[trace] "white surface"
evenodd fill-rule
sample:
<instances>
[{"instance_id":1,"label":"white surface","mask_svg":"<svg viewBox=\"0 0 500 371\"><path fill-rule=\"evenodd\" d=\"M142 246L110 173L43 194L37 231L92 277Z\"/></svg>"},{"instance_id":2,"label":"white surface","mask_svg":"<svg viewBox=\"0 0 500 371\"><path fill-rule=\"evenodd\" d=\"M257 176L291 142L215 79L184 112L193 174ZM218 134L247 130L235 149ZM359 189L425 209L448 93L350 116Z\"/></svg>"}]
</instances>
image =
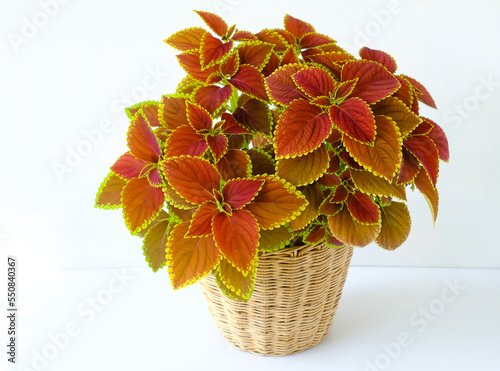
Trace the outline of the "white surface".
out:
<instances>
[{"instance_id":1,"label":"white surface","mask_svg":"<svg viewBox=\"0 0 500 371\"><path fill-rule=\"evenodd\" d=\"M441 195L439 219L434 229L425 199L416 192L410 195L409 205L413 220L413 230L405 246L390 254L374 245L361 250L352 261L354 265L479 267L500 267L500 250L497 242L499 199L498 194L500 153L498 149L500 106L500 85L498 37L500 33L500 3L496 1L419 0L305 1L232 0L197 1L115 0L106 1L36 0L14 1L0 0L0 104L2 115L2 134L0 138L1 183L0 202L0 249L21 257L28 272L39 273L61 268L146 267L138 239L130 237L124 226L120 211L93 210L95 194L109 167L125 149L125 138L128 122L121 107L141 100L156 99L174 90L183 73L176 63L175 51L161 41L182 28L203 25L193 8L217 12L241 28L257 32L264 27L281 27L284 14L289 13L312 23L318 31L331 36L353 53L363 44L389 51L398 61L399 71L415 77L427 86L439 106L440 111L424 110L425 114L442 125L448 134L451 150L451 163L442 165L438 187ZM112 125L78 161L72 151L85 149L86 134L102 130L102 123ZM68 171L56 175L54 164L68 166ZM464 104L471 109L457 112Z\"/></svg>"},{"instance_id":2,"label":"white surface","mask_svg":"<svg viewBox=\"0 0 500 371\"><path fill-rule=\"evenodd\" d=\"M240 351L225 342L209 314L201 291L197 286L173 292L164 274L152 274L146 269L61 271L41 285L22 280L19 289L19 360L17 371L42 370L58 371L117 370L185 371L204 370L224 371L327 370L366 371L369 362L393 371L438 371L442 370L467 371L474 370L497 371L500 360L500 271L489 269L462 269L351 267L332 329L327 338L315 348L287 357L262 357ZM393 344L402 337L406 346L399 348ZM96 298L98 306L94 309L89 305L91 298ZM51 357L44 366L38 355ZM431 317L425 320L422 310L428 310ZM110 288L115 292L109 296ZM0 321L0 328L6 328Z\"/></svg>"}]
</instances>

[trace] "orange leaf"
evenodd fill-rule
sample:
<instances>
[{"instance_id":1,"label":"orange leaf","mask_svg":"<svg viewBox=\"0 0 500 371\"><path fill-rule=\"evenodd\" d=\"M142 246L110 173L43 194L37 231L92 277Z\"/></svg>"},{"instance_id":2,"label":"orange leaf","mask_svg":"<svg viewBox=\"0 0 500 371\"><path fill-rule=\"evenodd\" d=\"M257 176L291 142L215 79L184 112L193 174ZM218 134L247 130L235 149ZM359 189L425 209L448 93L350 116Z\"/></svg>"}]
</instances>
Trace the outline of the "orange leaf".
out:
<instances>
[{"instance_id":1,"label":"orange leaf","mask_svg":"<svg viewBox=\"0 0 500 371\"><path fill-rule=\"evenodd\" d=\"M258 70L262 70L262 69L268 61L274 46L271 44L260 41L249 41L238 45L238 52L240 57L241 65L245 64L255 66Z\"/></svg>"},{"instance_id":2,"label":"orange leaf","mask_svg":"<svg viewBox=\"0 0 500 371\"><path fill-rule=\"evenodd\" d=\"M397 184L403 185L412 182L417 175L421 167L419 162L407 149L403 147L402 154L402 160L398 179Z\"/></svg>"},{"instance_id":3,"label":"orange leaf","mask_svg":"<svg viewBox=\"0 0 500 371\"><path fill-rule=\"evenodd\" d=\"M143 243L143 253L149 266L155 272L164 267L166 262L165 251L169 234L170 234L169 224L169 220L162 220L150 228L146 234Z\"/></svg>"},{"instance_id":4,"label":"orange leaf","mask_svg":"<svg viewBox=\"0 0 500 371\"><path fill-rule=\"evenodd\" d=\"M324 198L323 193L319 184L315 182L305 187L302 192L309 204L306 207L296 219L290 221L290 227L295 231L303 228L310 224L319 214L319 208Z\"/></svg>"},{"instance_id":5,"label":"orange leaf","mask_svg":"<svg viewBox=\"0 0 500 371\"><path fill-rule=\"evenodd\" d=\"M297 64L301 62L295 51L295 46L291 46L287 48L287 49L283 54L281 58L280 66L282 66L289 64ZM278 66L274 69L277 69L279 66Z\"/></svg>"},{"instance_id":6,"label":"orange leaf","mask_svg":"<svg viewBox=\"0 0 500 371\"><path fill-rule=\"evenodd\" d=\"M259 175L266 174L270 175L274 174L276 170L274 162L271 156L266 153L255 148L248 150L247 153L251 159L252 167L252 175Z\"/></svg>"},{"instance_id":7,"label":"orange leaf","mask_svg":"<svg viewBox=\"0 0 500 371\"><path fill-rule=\"evenodd\" d=\"M229 57L228 57L224 60L222 62L219 67L220 71L220 73L224 76L228 77L229 76L234 76L239 69L240 65L240 59L239 55L236 50L232 52L231 52Z\"/></svg>"},{"instance_id":8,"label":"orange leaf","mask_svg":"<svg viewBox=\"0 0 500 371\"><path fill-rule=\"evenodd\" d=\"M284 19L284 25L285 29L291 33L291 34L297 38L300 38L306 34L312 32L316 32L313 26L299 19L293 17L287 14Z\"/></svg>"},{"instance_id":9,"label":"orange leaf","mask_svg":"<svg viewBox=\"0 0 500 371\"><path fill-rule=\"evenodd\" d=\"M127 143L133 156L144 161L156 163L162 154L158 142L154 133L146 118L141 109L134 117L131 122L127 134Z\"/></svg>"},{"instance_id":10,"label":"orange leaf","mask_svg":"<svg viewBox=\"0 0 500 371\"><path fill-rule=\"evenodd\" d=\"M226 35L228 31L228 26L226 22L219 16L215 14L209 12L203 11L195 11L203 20L207 25L209 27L218 35L222 37Z\"/></svg>"},{"instance_id":11,"label":"orange leaf","mask_svg":"<svg viewBox=\"0 0 500 371\"><path fill-rule=\"evenodd\" d=\"M170 46L175 48L180 51L187 51L195 49L195 50L199 49L201 42L202 38L207 31L200 27L194 27L192 28L188 28L177 32L172 35L165 40L164 41Z\"/></svg>"},{"instance_id":12,"label":"orange leaf","mask_svg":"<svg viewBox=\"0 0 500 371\"><path fill-rule=\"evenodd\" d=\"M166 257L170 279L174 289L176 290L194 283L215 269L222 257L216 245L212 236L204 237L200 237L184 238L189 226L188 221L175 226L170 235L168 240L166 252Z\"/></svg>"},{"instance_id":13,"label":"orange leaf","mask_svg":"<svg viewBox=\"0 0 500 371\"><path fill-rule=\"evenodd\" d=\"M216 281L223 293L231 299L233 299L245 302L249 299L253 291L257 269L256 264L252 265L250 272L245 275L237 269L231 265L227 259L222 259L215 273Z\"/></svg>"},{"instance_id":14,"label":"orange leaf","mask_svg":"<svg viewBox=\"0 0 500 371\"><path fill-rule=\"evenodd\" d=\"M317 149L310 153L303 156L288 159L284 158L278 161L276 169L277 175L282 178L297 186L305 185L313 182L321 177L329 167L329 159L325 144L321 144Z\"/></svg>"},{"instance_id":15,"label":"orange leaf","mask_svg":"<svg viewBox=\"0 0 500 371\"><path fill-rule=\"evenodd\" d=\"M351 169L351 176L356 188L367 194L382 197L396 197L402 200L406 200L405 186L394 184L394 180L392 183L387 181L387 180L375 175L368 171Z\"/></svg>"},{"instance_id":16,"label":"orange leaf","mask_svg":"<svg viewBox=\"0 0 500 371\"><path fill-rule=\"evenodd\" d=\"M245 210L233 210L232 214L220 213L214 217L213 224L214 238L219 249L227 260L236 268L246 274L251 268L257 257L257 251L259 236L259 228L257 222L250 212Z\"/></svg>"},{"instance_id":17,"label":"orange leaf","mask_svg":"<svg viewBox=\"0 0 500 371\"><path fill-rule=\"evenodd\" d=\"M278 104L283 105L289 105L294 100L300 98L307 98L305 94L301 92L299 88L295 84L292 78L293 75L304 68L301 64L288 64L279 68L266 78L266 87L269 97Z\"/></svg>"},{"instance_id":18,"label":"orange leaf","mask_svg":"<svg viewBox=\"0 0 500 371\"><path fill-rule=\"evenodd\" d=\"M419 82L413 78L405 75L400 75L402 76L408 80L413 87L417 90L417 94L418 100L422 101L422 102L431 107L437 109L437 107L434 100L426 88Z\"/></svg>"},{"instance_id":19,"label":"orange leaf","mask_svg":"<svg viewBox=\"0 0 500 371\"><path fill-rule=\"evenodd\" d=\"M170 185L166 182L163 186L163 190L165 194L168 203L169 211L178 216L175 212L172 211L174 207L180 209L178 210L187 211L187 213L183 213L183 216L188 216L189 214L189 219L181 218L182 220L191 220L191 216L194 211L193 209L198 205L196 205L187 201L177 193L177 191Z\"/></svg>"},{"instance_id":20,"label":"orange leaf","mask_svg":"<svg viewBox=\"0 0 500 371\"><path fill-rule=\"evenodd\" d=\"M293 80L298 87L308 95L313 98L321 96L329 97L334 95L337 84L329 73L318 67L313 67L299 71L292 76Z\"/></svg>"},{"instance_id":21,"label":"orange leaf","mask_svg":"<svg viewBox=\"0 0 500 371\"><path fill-rule=\"evenodd\" d=\"M209 134L211 135L206 135L206 141L209 147L214 158L217 160L225 154L228 148L228 140L226 136L218 134L219 135L213 135Z\"/></svg>"},{"instance_id":22,"label":"orange leaf","mask_svg":"<svg viewBox=\"0 0 500 371\"><path fill-rule=\"evenodd\" d=\"M267 105L263 102L252 98L244 102L242 106L237 107L233 115L238 124L243 128L252 133L260 133L266 135L271 135L271 113Z\"/></svg>"},{"instance_id":23,"label":"orange leaf","mask_svg":"<svg viewBox=\"0 0 500 371\"><path fill-rule=\"evenodd\" d=\"M186 110L186 97L181 95L175 95L171 96L167 95L163 95L159 106L160 118L161 124L170 130L173 130L180 126L188 125Z\"/></svg>"},{"instance_id":24,"label":"orange leaf","mask_svg":"<svg viewBox=\"0 0 500 371\"><path fill-rule=\"evenodd\" d=\"M123 212L126 225L132 233L137 232L146 227L150 222L154 220L162 208L165 200L165 196L161 188L151 187L147 178L142 178L129 180L123 190L122 194Z\"/></svg>"},{"instance_id":25,"label":"orange leaf","mask_svg":"<svg viewBox=\"0 0 500 371\"><path fill-rule=\"evenodd\" d=\"M198 132L211 130L212 126L212 119L209 112L204 108L197 104L189 101L186 102L187 114L187 118L190 125Z\"/></svg>"},{"instance_id":26,"label":"orange leaf","mask_svg":"<svg viewBox=\"0 0 500 371\"><path fill-rule=\"evenodd\" d=\"M202 64L200 54L197 52L189 51L181 54L177 55L177 58L181 67L192 77L204 83L206 83L212 75L217 73L216 69L212 66L206 67L205 65L202 69Z\"/></svg>"},{"instance_id":27,"label":"orange leaf","mask_svg":"<svg viewBox=\"0 0 500 371\"><path fill-rule=\"evenodd\" d=\"M367 225L376 224L380 223L380 211L378 206L374 202L371 197L357 190L348 196L346 205L353 218L359 223Z\"/></svg>"},{"instance_id":28,"label":"orange leaf","mask_svg":"<svg viewBox=\"0 0 500 371\"><path fill-rule=\"evenodd\" d=\"M400 83L385 67L376 62L365 60L359 60L355 61L349 61L343 66L341 76L341 81L351 80L357 78L359 79L352 93L352 95L356 96L371 104L389 96L400 88Z\"/></svg>"},{"instance_id":29,"label":"orange leaf","mask_svg":"<svg viewBox=\"0 0 500 371\"><path fill-rule=\"evenodd\" d=\"M111 171L101 184L95 200L95 207L105 209L116 209L122 206L121 197L122 191L126 184L126 181L122 179L112 172Z\"/></svg>"},{"instance_id":30,"label":"orange leaf","mask_svg":"<svg viewBox=\"0 0 500 371\"><path fill-rule=\"evenodd\" d=\"M368 104L361 99L357 98L349 98L344 101L338 106L332 106L329 112L331 121L344 133L353 139L357 140L364 143L372 143L375 138L376 130L374 116Z\"/></svg>"},{"instance_id":31,"label":"orange leaf","mask_svg":"<svg viewBox=\"0 0 500 371\"><path fill-rule=\"evenodd\" d=\"M301 49L305 49L314 48L324 45L332 43L333 43L337 42L328 36L314 32L310 32L306 34L300 39L300 45Z\"/></svg>"},{"instance_id":32,"label":"orange leaf","mask_svg":"<svg viewBox=\"0 0 500 371\"><path fill-rule=\"evenodd\" d=\"M228 80L229 83L244 93L250 96L261 100L268 101L268 97L266 91L264 83L264 77L260 71L256 67L249 65L242 65L239 70L232 78Z\"/></svg>"},{"instance_id":33,"label":"orange leaf","mask_svg":"<svg viewBox=\"0 0 500 371\"><path fill-rule=\"evenodd\" d=\"M165 149L165 157L169 157L185 155L196 156L202 156L205 152L207 148L207 144L203 135L197 133L191 126L186 125L177 128L170 134L166 142Z\"/></svg>"},{"instance_id":34,"label":"orange leaf","mask_svg":"<svg viewBox=\"0 0 500 371\"><path fill-rule=\"evenodd\" d=\"M303 195L299 192L289 183L275 176L263 175L261 176L256 176L252 179L265 180L265 183L259 193L252 202L245 206L245 209L251 212L256 219L261 229L270 229L278 227L294 219L307 205L307 201Z\"/></svg>"},{"instance_id":35,"label":"orange leaf","mask_svg":"<svg viewBox=\"0 0 500 371\"><path fill-rule=\"evenodd\" d=\"M245 178L251 175L251 161L248 155L244 151L236 149L232 149L227 151L225 155L217 162L216 166L221 175L222 179L226 181L235 178Z\"/></svg>"},{"instance_id":36,"label":"orange leaf","mask_svg":"<svg viewBox=\"0 0 500 371\"><path fill-rule=\"evenodd\" d=\"M219 190L220 184L220 176L216 169L206 160L198 157L184 156L167 158L163 161L162 166L165 176L169 184L185 199L189 202L196 204L201 204L206 201L214 199L213 190Z\"/></svg>"},{"instance_id":37,"label":"orange leaf","mask_svg":"<svg viewBox=\"0 0 500 371\"><path fill-rule=\"evenodd\" d=\"M304 155L311 152L320 146L326 138L330 135L332 129L332 125L327 113L323 113L321 108L310 104L306 101L302 100L294 100L286 109L282 114L278 123L275 135L275 145L277 158L289 158Z\"/></svg>"},{"instance_id":38,"label":"orange leaf","mask_svg":"<svg viewBox=\"0 0 500 371\"><path fill-rule=\"evenodd\" d=\"M141 160L134 157L129 151L124 154L118 158L116 162L112 165L110 169L117 175L126 180L130 180L132 179L141 177L141 173L144 168L151 163L147 161Z\"/></svg>"},{"instance_id":39,"label":"orange leaf","mask_svg":"<svg viewBox=\"0 0 500 371\"><path fill-rule=\"evenodd\" d=\"M397 125L403 137L405 137L421 124L422 119L411 111L400 99L393 97L388 97L375 104L372 108L373 112L377 115L384 115L393 119Z\"/></svg>"},{"instance_id":40,"label":"orange leaf","mask_svg":"<svg viewBox=\"0 0 500 371\"><path fill-rule=\"evenodd\" d=\"M393 57L386 53L382 51L368 48L369 47L363 47L359 52L360 57L367 60L371 60L377 62L386 67L389 72L393 73L397 70L397 65Z\"/></svg>"},{"instance_id":41,"label":"orange leaf","mask_svg":"<svg viewBox=\"0 0 500 371\"><path fill-rule=\"evenodd\" d=\"M433 185L429 178L428 174L424 171L420 170L418 174L415 179L415 184L419 191L423 194L427 201L433 217L434 225L437 219L439 204L439 195L437 189Z\"/></svg>"},{"instance_id":42,"label":"orange leaf","mask_svg":"<svg viewBox=\"0 0 500 371\"><path fill-rule=\"evenodd\" d=\"M405 148L409 150L422 164L425 170L429 176L434 186L436 185L439 171L439 160L438 151L435 144L432 140L427 137L423 136L416 136L405 139L404 144Z\"/></svg>"},{"instance_id":43,"label":"orange leaf","mask_svg":"<svg viewBox=\"0 0 500 371\"><path fill-rule=\"evenodd\" d=\"M343 51L334 51L332 52L326 52L323 54L317 54L308 56L308 59L312 62L321 65L325 67L339 80L341 76L342 66L347 62L355 59L353 56ZM341 81L345 81L349 79L344 79Z\"/></svg>"},{"instance_id":44,"label":"orange leaf","mask_svg":"<svg viewBox=\"0 0 500 371\"><path fill-rule=\"evenodd\" d=\"M225 103L230 99L232 92L232 88L229 84L221 88L221 87L214 85L207 86L203 86L196 90L194 98L199 105L207 110L211 115L215 112Z\"/></svg>"},{"instance_id":45,"label":"orange leaf","mask_svg":"<svg viewBox=\"0 0 500 371\"><path fill-rule=\"evenodd\" d=\"M224 59L230 52L234 43L231 41L224 43L219 39L214 37L208 32L203 35L201 42L200 51L200 58L202 70L214 65Z\"/></svg>"},{"instance_id":46,"label":"orange leaf","mask_svg":"<svg viewBox=\"0 0 500 371\"><path fill-rule=\"evenodd\" d=\"M189 228L184 237L203 237L211 235L213 233L212 228L212 223L213 219L220 211L216 205L212 201L208 201L199 206L199 207L192 216L190 223Z\"/></svg>"},{"instance_id":47,"label":"orange leaf","mask_svg":"<svg viewBox=\"0 0 500 371\"><path fill-rule=\"evenodd\" d=\"M285 247L290 241L293 237L292 233L285 225L280 227L269 230L260 230L259 251L265 251L270 252L279 250Z\"/></svg>"},{"instance_id":48,"label":"orange leaf","mask_svg":"<svg viewBox=\"0 0 500 371\"><path fill-rule=\"evenodd\" d=\"M395 123L389 118L385 116L375 116L375 120L377 129L377 134L373 146L360 143L346 136L343 138L346 149L353 158L366 169L376 175L381 176L389 181L391 181L400 166L402 154L401 153L401 138Z\"/></svg>"},{"instance_id":49,"label":"orange leaf","mask_svg":"<svg viewBox=\"0 0 500 371\"><path fill-rule=\"evenodd\" d=\"M376 239L376 243L383 248L389 250L394 250L405 242L409 235L411 228L411 218L406 204L401 202L391 202L391 204L387 206L382 206L381 211L382 211L381 215L382 221L380 233Z\"/></svg>"},{"instance_id":50,"label":"orange leaf","mask_svg":"<svg viewBox=\"0 0 500 371\"><path fill-rule=\"evenodd\" d=\"M145 101L147 102L142 102L134 105L125 109L128 117L132 120L139 110L142 110L142 112L146 118L147 122L153 127L157 127L160 126L159 113L159 102L153 101Z\"/></svg>"},{"instance_id":51,"label":"orange leaf","mask_svg":"<svg viewBox=\"0 0 500 371\"><path fill-rule=\"evenodd\" d=\"M244 179L233 179L228 181L225 185L222 190L222 194L224 199L224 202L230 205L232 209L236 210L242 208L253 200L262 187L264 180Z\"/></svg>"},{"instance_id":52,"label":"orange leaf","mask_svg":"<svg viewBox=\"0 0 500 371\"><path fill-rule=\"evenodd\" d=\"M428 136L435 144L438 150L439 158L447 163L449 160L449 148L448 141L446 135L441 127L436 123L428 119L425 119L432 123L433 127Z\"/></svg>"},{"instance_id":53,"label":"orange leaf","mask_svg":"<svg viewBox=\"0 0 500 371\"><path fill-rule=\"evenodd\" d=\"M352 216L346 206L344 207L336 214L328 217L328 223L331 234L340 241L350 246L354 246L363 247L374 241L379 233L381 228L380 224L364 225L356 221Z\"/></svg>"}]
</instances>

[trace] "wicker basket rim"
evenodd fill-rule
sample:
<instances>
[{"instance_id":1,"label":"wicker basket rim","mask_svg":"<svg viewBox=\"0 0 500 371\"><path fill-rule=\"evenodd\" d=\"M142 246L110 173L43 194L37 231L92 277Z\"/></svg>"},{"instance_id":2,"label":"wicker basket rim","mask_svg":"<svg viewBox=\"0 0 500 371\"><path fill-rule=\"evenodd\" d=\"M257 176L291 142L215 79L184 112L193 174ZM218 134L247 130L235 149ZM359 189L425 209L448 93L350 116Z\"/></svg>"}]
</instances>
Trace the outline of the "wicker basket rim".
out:
<instances>
[{"instance_id":1,"label":"wicker basket rim","mask_svg":"<svg viewBox=\"0 0 500 371\"><path fill-rule=\"evenodd\" d=\"M295 246L290 246L273 252L261 251L258 252L259 257L268 257L286 255L295 257L299 256L299 257L304 255L309 252L315 250L320 250L326 248L330 248L323 243L318 244L306 244Z\"/></svg>"}]
</instances>

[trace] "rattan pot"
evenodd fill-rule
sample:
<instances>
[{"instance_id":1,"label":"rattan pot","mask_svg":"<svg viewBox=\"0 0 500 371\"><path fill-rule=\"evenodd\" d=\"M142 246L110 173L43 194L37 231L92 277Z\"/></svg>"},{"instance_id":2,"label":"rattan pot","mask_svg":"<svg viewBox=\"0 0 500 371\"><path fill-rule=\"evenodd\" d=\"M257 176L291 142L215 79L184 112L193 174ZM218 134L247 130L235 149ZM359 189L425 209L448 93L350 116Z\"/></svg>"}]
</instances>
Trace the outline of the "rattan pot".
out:
<instances>
[{"instance_id":1,"label":"rattan pot","mask_svg":"<svg viewBox=\"0 0 500 371\"><path fill-rule=\"evenodd\" d=\"M266 356L284 356L308 349L320 343L327 335L332 323L343 289L353 251L353 247L329 248L322 244L287 248L273 253L259 253L258 270L253 294L247 303L240 302L227 298L219 289L212 274L200 280L200 285L208 303L209 310L226 340L239 349Z\"/></svg>"}]
</instances>

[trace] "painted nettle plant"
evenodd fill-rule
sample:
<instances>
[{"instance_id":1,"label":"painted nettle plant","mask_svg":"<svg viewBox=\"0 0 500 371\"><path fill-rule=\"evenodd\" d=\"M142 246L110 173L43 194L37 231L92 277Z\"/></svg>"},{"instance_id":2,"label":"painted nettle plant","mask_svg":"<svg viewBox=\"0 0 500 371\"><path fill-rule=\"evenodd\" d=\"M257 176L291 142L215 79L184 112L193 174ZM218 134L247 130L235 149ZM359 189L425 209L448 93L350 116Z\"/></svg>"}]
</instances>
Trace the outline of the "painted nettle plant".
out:
<instances>
[{"instance_id":1,"label":"painted nettle plant","mask_svg":"<svg viewBox=\"0 0 500 371\"><path fill-rule=\"evenodd\" d=\"M288 15L284 19L284 29L267 29L254 33L229 27L223 19L212 13L196 11L209 28L193 27L177 32L164 41L179 51L178 62L187 74L174 93L162 96L160 100L142 102L126 109L130 124L127 134L128 149L111 167L97 194L96 207L106 209L122 209L125 223L130 232L141 237L146 260L154 272L166 266L173 286L178 289L195 282L207 274L214 274L219 287L230 298L245 301L251 296L260 252L307 244L324 244L332 249L346 245L362 247L374 242L388 250L396 249L407 239L412 224L406 203L406 188L419 190L428 201L435 222L438 212L438 192L436 188L440 160L449 161L448 140L439 124L419 115L419 102L435 108L435 102L424 86L412 77L396 73L397 63L388 53L363 47L358 58L345 51L331 38L315 31L310 24Z\"/></svg>"}]
</instances>

